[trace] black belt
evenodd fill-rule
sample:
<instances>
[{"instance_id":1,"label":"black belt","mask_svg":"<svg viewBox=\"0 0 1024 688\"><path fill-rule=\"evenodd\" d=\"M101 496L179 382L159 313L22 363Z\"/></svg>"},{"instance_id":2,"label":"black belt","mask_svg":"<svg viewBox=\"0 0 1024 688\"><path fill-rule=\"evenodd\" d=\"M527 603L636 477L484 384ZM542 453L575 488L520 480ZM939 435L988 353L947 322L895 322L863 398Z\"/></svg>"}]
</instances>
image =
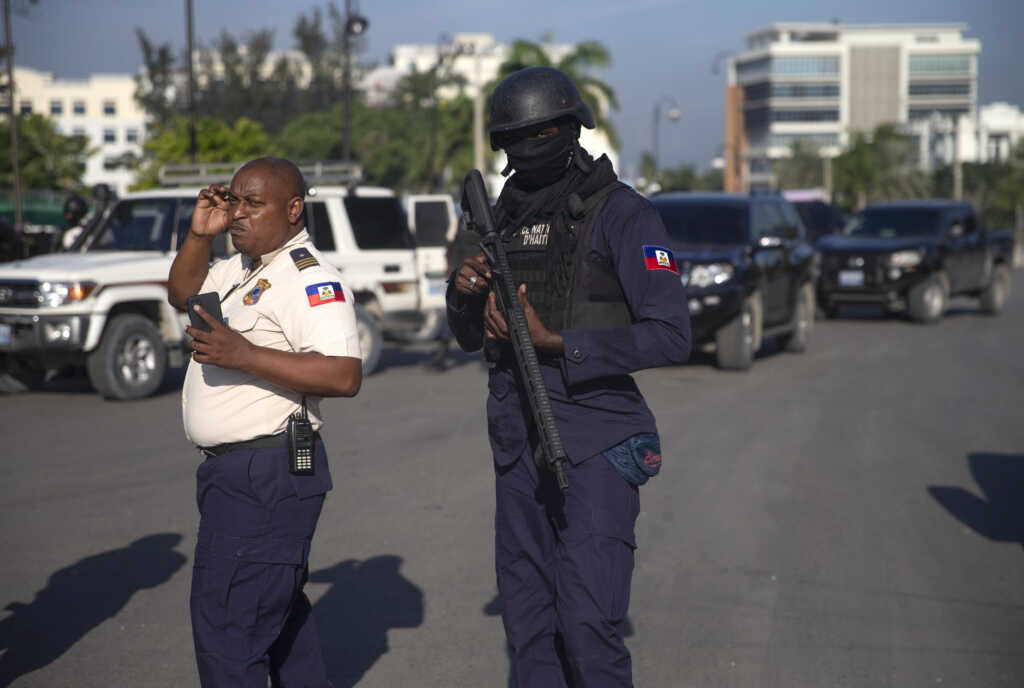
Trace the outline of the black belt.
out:
<instances>
[{"instance_id":1,"label":"black belt","mask_svg":"<svg viewBox=\"0 0 1024 688\"><path fill-rule=\"evenodd\" d=\"M284 448L285 444L285 433L278 433L280 434L269 436L262 436L250 440L238 442L222 444L210 447L200 447L200 450L209 456L220 456L235 451L251 449L268 448Z\"/></svg>"}]
</instances>

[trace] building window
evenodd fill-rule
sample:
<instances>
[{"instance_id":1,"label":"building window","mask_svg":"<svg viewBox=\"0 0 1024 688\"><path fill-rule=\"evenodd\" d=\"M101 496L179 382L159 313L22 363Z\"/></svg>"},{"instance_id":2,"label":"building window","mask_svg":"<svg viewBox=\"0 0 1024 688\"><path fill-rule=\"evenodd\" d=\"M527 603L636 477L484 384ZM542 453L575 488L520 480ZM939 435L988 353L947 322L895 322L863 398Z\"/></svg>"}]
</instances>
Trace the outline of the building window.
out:
<instances>
[{"instance_id":1,"label":"building window","mask_svg":"<svg viewBox=\"0 0 1024 688\"><path fill-rule=\"evenodd\" d=\"M967 107L948 107L946 108L912 108L909 110L908 117L911 121L929 119L934 113L943 118L955 118L969 113L970 109Z\"/></svg>"},{"instance_id":2,"label":"building window","mask_svg":"<svg viewBox=\"0 0 1024 688\"><path fill-rule=\"evenodd\" d=\"M60 100L51 100L49 108L50 114L52 116L59 116L63 115L63 102Z\"/></svg>"},{"instance_id":3,"label":"building window","mask_svg":"<svg viewBox=\"0 0 1024 688\"><path fill-rule=\"evenodd\" d=\"M760 58L736 65L737 75L748 81L753 77L770 75L789 76L839 76L839 56L777 56Z\"/></svg>"},{"instance_id":4,"label":"building window","mask_svg":"<svg viewBox=\"0 0 1024 688\"><path fill-rule=\"evenodd\" d=\"M769 139L771 147L779 147L790 148L797 142L809 144L816 147L828 147L837 146L839 142L838 134L772 134Z\"/></svg>"},{"instance_id":5,"label":"building window","mask_svg":"<svg viewBox=\"0 0 1024 688\"><path fill-rule=\"evenodd\" d=\"M116 132L113 128L108 128L103 130L103 143L116 143Z\"/></svg>"},{"instance_id":6,"label":"building window","mask_svg":"<svg viewBox=\"0 0 1024 688\"><path fill-rule=\"evenodd\" d=\"M966 96L970 95L970 82L949 83L935 82L911 82L909 85L909 96Z\"/></svg>"},{"instance_id":7,"label":"building window","mask_svg":"<svg viewBox=\"0 0 1024 688\"><path fill-rule=\"evenodd\" d=\"M909 55L909 70L911 74L932 73L971 73L971 55L957 55L927 54L925 55Z\"/></svg>"},{"instance_id":8,"label":"building window","mask_svg":"<svg viewBox=\"0 0 1024 688\"><path fill-rule=\"evenodd\" d=\"M8 114L10 110L10 106L6 103L0 103L0 114Z\"/></svg>"},{"instance_id":9,"label":"building window","mask_svg":"<svg viewBox=\"0 0 1024 688\"><path fill-rule=\"evenodd\" d=\"M76 127L72 129L72 136L86 136L86 130L82 127Z\"/></svg>"},{"instance_id":10,"label":"building window","mask_svg":"<svg viewBox=\"0 0 1024 688\"><path fill-rule=\"evenodd\" d=\"M128 143L138 143L139 137L139 132L137 128L127 128L125 135L125 141Z\"/></svg>"},{"instance_id":11,"label":"building window","mask_svg":"<svg viewBox=\"0 0 1024 688\"><path fill-rule=\"evenodd\" d=\"M817 84L813 83L774 83L764 82L744 87L744 100L748 102L770 98L829 98L838 97L840 92L838 83Z\"/></svg>"},{"instance_id":12,"label":"building window","mask_svg":"<svg viewBox=\"0 0 1024 688\"><path fill-rule=\"evenodd\" d=\"M74 115L80 116L85 115L86 111L86 106L84 101L80 100L73 101L73 111Z\"/></svg>"},{"instance_id":13,"label":"building window","mask_svg":"<svg viewBox=\"0 0 1024 688\"><path fill-rule=\"evenodd\" d=\"M772 58L772 73L786 75L839 75L839 58L835 56L815 56L799 57L788 56Z\"/></svg>"},{"instance_id":14,"label":"building window","mask_svg":"<svg viewBox=\"0 0 1024 688\"><path fill-rule=\"evenodd\" d=\"M770 119L774 122L834 122L839 120L839 113L837 109L812 109L786 110L772 109L770 112Z\"/></svg>"},{"instance_id":15,"label":"building window","mask_svg":"<svg viewBox=\"0 0 1024 688\"><path fill-rule=\"evenodd\" d=\"M114 101L110 100L103 101L103 114L106 116L116 116L116 105Z\"/></svg>"},{"instance_id":16,"label":"building window","mask_svg":"<svg viewBox=\"0 0 1024 688\"><path fill-rule=\"evenodd\" d=\"M19 114L23 115L27 115L32 114L33 110L32 101L24 100L19 102Z\"/></svg>"}]
</instances>

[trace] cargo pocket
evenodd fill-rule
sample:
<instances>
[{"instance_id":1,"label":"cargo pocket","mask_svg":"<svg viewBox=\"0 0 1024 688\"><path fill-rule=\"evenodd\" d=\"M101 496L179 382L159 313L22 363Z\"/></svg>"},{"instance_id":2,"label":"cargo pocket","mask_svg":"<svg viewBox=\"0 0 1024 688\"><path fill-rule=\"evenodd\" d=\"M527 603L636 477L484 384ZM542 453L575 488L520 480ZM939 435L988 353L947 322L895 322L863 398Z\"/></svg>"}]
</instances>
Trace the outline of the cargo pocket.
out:
<instances>
[{"instance_id":1,"label":"cargo pocket","mask_svg":"<svg viewBox=\"0 0 1024 688\"><path fill-rule=\"evenodd\" d=\"M594 507L592 525L593 531L591 544L596 562L592 574L595 578L593 591L603 613L611 623L616 624L624 619L629 606L631 579L634 566L634 553L636 546L634 530L635 518L623 517L603 508Z\"/></svg>"},{"instance_id":2,"label":"cargo pocket","mask_svg":"<svg viewBox=\"0 0 1024 688\"><path fill-rule=\"evenodd\" d=\"M517 394L511 394L513 383L510 375L492 370L489 379L489 395L487 401L488 433L491 446L495 459L499 464L504 465L521 456L526 447L527 429L520 411Z\"/></svg>"}]
</instances>

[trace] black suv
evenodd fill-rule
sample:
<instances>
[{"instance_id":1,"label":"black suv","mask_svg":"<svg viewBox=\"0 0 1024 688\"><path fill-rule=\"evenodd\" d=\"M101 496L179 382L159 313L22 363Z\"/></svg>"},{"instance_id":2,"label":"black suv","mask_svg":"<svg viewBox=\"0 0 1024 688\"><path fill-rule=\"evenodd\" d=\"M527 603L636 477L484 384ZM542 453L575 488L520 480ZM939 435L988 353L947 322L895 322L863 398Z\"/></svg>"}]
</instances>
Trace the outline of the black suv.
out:
<instances>
[{"instance_id":1,"label":"black suv","mask_svg":"<svg viewBox=\"0 0 1024 688\"><path fill-rule=\"evenodd\" d=\"M845 304L875 304L891 311L906 309L912 320L932 324L943 316L951 296L962 295L978 298L983 311L992 315L1001 312L1010 289L1013 241L1009 230L993 230L981 226L970 203L950 200L913 200L870 205L853 217L841 235L827 236L818 243L822 267L818 296L821 307L828 316L836 315L838 307Z\"/></svg>"},{"instance_id":2,"label":"black suv","mask_svg":"<svg viewBox=\"0 0 1024 688\"><path fill-rule=\"evenodd\" d=\"M718 366L729 369L748 369L764 338L779 337L786 351L801 352L805 349L814 317L815 252L805 237L805 228L794 208L781 195L758 195L667 193L649 198L663 219L686 289L695 345L715 344Z\"/></svg>"}]
</instances>

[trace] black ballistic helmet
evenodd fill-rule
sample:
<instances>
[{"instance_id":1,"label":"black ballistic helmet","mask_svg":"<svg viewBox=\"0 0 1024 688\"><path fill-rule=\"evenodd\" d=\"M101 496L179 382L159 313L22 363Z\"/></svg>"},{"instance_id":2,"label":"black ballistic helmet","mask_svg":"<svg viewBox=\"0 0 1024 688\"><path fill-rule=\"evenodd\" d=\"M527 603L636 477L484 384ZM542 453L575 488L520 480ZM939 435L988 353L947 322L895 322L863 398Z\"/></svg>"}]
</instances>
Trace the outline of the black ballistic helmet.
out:
<instances>
[{"instance_id":1,"label":"black ballistic helmet","mask_svg":"<svg viewBox=\"0 0 1024 688\"><path fill-rule=\"evenodd\" d=\"M76 194L72 194L67 197L63 209L64 214L71 214L75 219L83 217L87 210L87 203L82 197Z\"/></svg>"},{"instance_id":2,"label":"black ballistic helmet","mask_svg":"<svg viewBox=\"0 0 1024 688\"><path fill-rule=\"evenodd\" d=\"M497 86L491 98L489 135L492 149L497 151L501 133L550 121L563 117L572 117L583 126L592 129L595 125L591 111L583 101L576 87L568 76L560 70L548 67L530 67L512 73Z\"/></svg>"}]
</instances>

